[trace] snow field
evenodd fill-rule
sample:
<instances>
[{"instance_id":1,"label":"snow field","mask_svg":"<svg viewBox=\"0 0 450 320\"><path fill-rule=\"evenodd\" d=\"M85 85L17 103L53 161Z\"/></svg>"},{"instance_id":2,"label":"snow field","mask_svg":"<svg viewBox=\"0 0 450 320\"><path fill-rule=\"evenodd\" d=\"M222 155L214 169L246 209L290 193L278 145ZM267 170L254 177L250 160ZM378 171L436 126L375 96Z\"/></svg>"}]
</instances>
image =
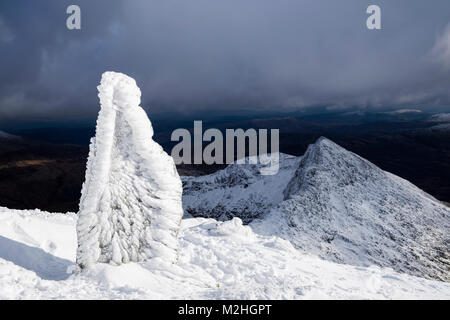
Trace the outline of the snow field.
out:
<instances>
[{"instance_id":1,"label":"snow field","mask_svg":"<svg viewBox=\"0 0 450 320\"><path fill-rule=\"evenodd\" d=\"M397 273L390 269L375 267L357 267L329 262L302 253L293 248L290 242L277 237L263 236L254 233L251 227L242 225L239 219L223 222L202 218L183 219L179 236L180 254L178 264L172 264L158 258L145 262L123 264L119 266L100 263L79 274L71 273L75 269L76 235L76 216L72 214L53 214L37 211L18 211L0 208L0 217L0 299L426 299L450 299L450 283L432 281Z\"/></svg>"}]
</instances>

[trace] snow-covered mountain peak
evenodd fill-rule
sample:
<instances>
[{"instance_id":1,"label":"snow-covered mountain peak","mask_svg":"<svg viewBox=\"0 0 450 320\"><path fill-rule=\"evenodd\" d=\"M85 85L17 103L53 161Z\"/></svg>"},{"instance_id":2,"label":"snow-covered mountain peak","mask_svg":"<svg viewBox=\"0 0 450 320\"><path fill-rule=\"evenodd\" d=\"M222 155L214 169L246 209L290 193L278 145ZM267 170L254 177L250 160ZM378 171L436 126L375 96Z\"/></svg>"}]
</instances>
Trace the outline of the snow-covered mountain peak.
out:
<instances>
[{"instance_id":1,"label":"snow-covered mountain peak","mask_svg":"<svg viewBox=\"0 0 450 320\"><path fill-rule=\"evenodd\" d=\"M277 175L264 177L257 174L256 167L232 165L223 170L209 176L184 178L185 186L183 200L185 211L195 216L211 217L222 220L239 217L260 234L276 235L290 241L298 250L336 262L362 266L377 265L424 277L450 281L449 237L450 233L450 210L434 198L405 180L382 170L368 161L325 138L321 138L310 146L303 157L280 156L280 171Z\"/></svg>"},{"instance_id":2,"label":"snow-covered mountain peak","mask_svg":"<svg viewBox=\"0 0 450 320\"><path fill-rule=\"evenodd\" d=\"M353 153L343 148L325 137L321 137L313 144L309 146L298 167L293 178L284 191L285 199L287 199L298 192L302 188L307 188L310 182L314 181L321 176L326 180L330 179L338 181L340 185L345 184L365 183L370 179L374 184L386 179L387 173L368 161Z\"/></svg>"},{"instance_id":3,"label":"snow-covered mountain peak","mask_svg":"<svg viewBox=\"0 0 450 320\"><path fill-rule=\"evenodd\" d=\"M365 266L373 264L424 277L430 277L448 281L450 268L449 252L450 234L450 210L432 197L407 181L382 170L370 162L326 139L322 138L308 149L284 192L285 200L275 207L264 221L255 224L263 224L262 231L276 233L289 240L298 248L331 261Z\"/></svg>"}]
</instances>

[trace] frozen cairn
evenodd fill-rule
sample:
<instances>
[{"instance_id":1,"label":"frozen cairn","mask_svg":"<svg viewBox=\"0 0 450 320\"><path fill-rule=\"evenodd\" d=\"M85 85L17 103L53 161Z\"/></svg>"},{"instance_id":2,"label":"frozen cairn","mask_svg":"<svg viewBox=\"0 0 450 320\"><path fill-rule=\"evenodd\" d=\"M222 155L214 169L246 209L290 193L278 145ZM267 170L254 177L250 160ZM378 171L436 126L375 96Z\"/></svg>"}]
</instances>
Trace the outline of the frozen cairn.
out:
<instances>
[{"instance_id":1,"label":"frozen cairn","mask_svg":"<svg viewBox=\"0 0 450 320\"><path fill-rule=\"evenodd\" d=\"M181 199L182 195L182 184L172 158L163 151L162 147L153 140L153 128L145 111L139 106L141 93L134 79L120 73L112 72L105 72L98 87L101 108L98 116L95 137L91 139L89 155L78 215L77 230L78 241L77 264L81 269L96 263L109 263L118 265L132 261L137 262L157 257L175 263L178 255L178 246L177 235L183 212Z\"/></svg>"}]
</instances>

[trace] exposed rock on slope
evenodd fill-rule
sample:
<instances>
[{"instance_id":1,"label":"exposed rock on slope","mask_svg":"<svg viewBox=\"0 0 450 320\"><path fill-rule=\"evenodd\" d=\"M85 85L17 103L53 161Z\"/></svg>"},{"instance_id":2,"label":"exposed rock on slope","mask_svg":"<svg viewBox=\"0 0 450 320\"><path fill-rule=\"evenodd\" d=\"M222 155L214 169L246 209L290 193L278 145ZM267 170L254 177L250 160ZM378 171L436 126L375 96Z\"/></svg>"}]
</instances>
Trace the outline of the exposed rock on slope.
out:
<instances>
[{"instance_id":1,"label":"exposed rock on slope","mask_svg":"<svg viewBox=\"0 0 450 320\"><path fill-rule=\"evenodd\" d=\"M183 177L183 206L186 212L194 216L209 217L221 220L228 220L235 216L240 218L246 223L267 212L275 205L283 201L284 196L283 191L297 168L300 158L284 154L280 154L280 166L278 174L274 175L260 175L260 171L263 165L259 164L249 164L241 165L233 164L222 170L210 175L195 177Z\"/></svg>"},{"instance_id":2,"label":"exposed rock on slope","mask_svg":"<svg viewBox=\"0 0 450 320\"><path fill-rule=\"evenodd\" d=\"M153 132L152 126L144 110L139 106L141 93L134 80L120 73L107 72L102 75L101 85L98 87L101 107L97 122L96 135L91 142L85 182L83 186L77 227L78 241L77 263L82 267L98 262L107 262L119 264L131 261L142 261L155 257L161 257L169 261L175 261L177 256L177 234L183 211L181 206L182 186L172 158L166 154L160 146L152 140Z\"/></svg>"},{"instance_id":3,"label":"exposed rock on slope","mask_svg":"<svg viewBox=\"0 0 450 320\"><path fill-rule=\"evenodd\" d=\"M284 192L285 200L271 212L264 223L272 226L273 230L289 240L297 247L309 253L316 254L328 260L356 265L366 265L375 264L411 274L445 280L450 280L449 243L450 227L449 210L435 199L407 181L382 170L366 160L344 149L322 137L316 144L310 146L300 163L299 167Z\"/></svg>"},{"instance_id":4,"label":"exposed rock on slope","mask_svg":"<svg viewBox=\"0 0 450 320\"><path fill-rule=\"evenodd\" d=\"M259 176L256 170L249 170L248 166L231 165L227 169L209 176L194 178L187 178L184 198L186 210L197 215L226 218L237 216L248 222L261 233L278 235L292 242L296 248L332 261L360 266L375 265L387 267L414 275L450 281L450 211L438 201L407 181L382 170L368 161L346 150L329 140L322 138L310 146L302 159L283 155L280 159L280 174L268 177ZM220 216L220 212L225 212L225 216Z\"/></svg>"}]
</instances>

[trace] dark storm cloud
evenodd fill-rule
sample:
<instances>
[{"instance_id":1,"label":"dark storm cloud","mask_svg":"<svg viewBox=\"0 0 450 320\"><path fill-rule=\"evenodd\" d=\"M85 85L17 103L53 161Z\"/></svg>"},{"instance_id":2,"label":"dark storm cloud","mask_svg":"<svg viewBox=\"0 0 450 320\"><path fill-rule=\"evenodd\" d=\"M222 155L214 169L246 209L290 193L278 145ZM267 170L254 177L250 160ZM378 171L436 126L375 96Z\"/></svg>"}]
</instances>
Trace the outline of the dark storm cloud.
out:
<instances>
[{"instance_id":1,"label":"dark storm cloud","mask_svg":"<svg viewBox=\"0 0 450 320\"><path fill-rule=\"evenodd\" d=\"M314 105L326 105L332 108L353 107L383 107L411 105L450 105L450 28L450 3L446 0L436 0L431 3L424 0L382 1L336 0L266 0L122 1L3 1L0 5L0 118L45 115L86 118L98 112L96 88L102 72L106 70L120 71L135 77L143 92L143 106L148 106L158 112L204 110L211 112L221 110L298 108ZM69 4L78 4L82 11L82 31L70 31L65 28L66 9ZM366 9L369 4L379 4L382 10L382 30L370 31L365 27Z\"/></svg>"}]
</instances>

